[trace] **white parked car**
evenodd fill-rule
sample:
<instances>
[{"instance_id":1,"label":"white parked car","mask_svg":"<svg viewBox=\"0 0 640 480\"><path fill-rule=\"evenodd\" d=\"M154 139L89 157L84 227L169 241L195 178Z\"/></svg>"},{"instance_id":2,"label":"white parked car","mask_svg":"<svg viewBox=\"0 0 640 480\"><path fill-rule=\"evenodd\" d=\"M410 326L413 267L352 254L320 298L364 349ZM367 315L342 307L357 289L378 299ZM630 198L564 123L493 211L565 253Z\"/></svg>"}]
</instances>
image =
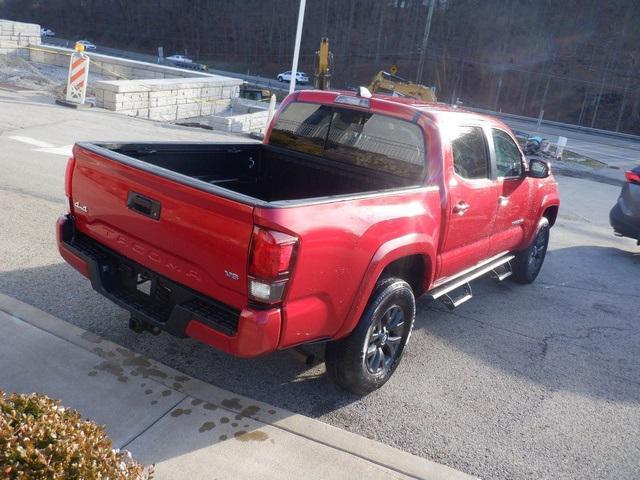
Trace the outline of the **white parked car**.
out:
<instances>
[{"instance_id":1,"label":"white parked car","mask_svg":"<svg viewBox=\"0 0 640 480\"><path fill-rule=\"evenodd\" d=\"M175 54L168 57L166 57L166 60L177 62L192 63L192 59L182 55Z\"/></svg>"},{"instance_id":2,"label":"white parked car","mask_svg":"<svg viewBox=\"0 0 640 480\"><path fill-rule=\"evenodd\" d=\"M41 28L41 36L51 37L55 36L55 32L49 29L43 28Z\"/></svg>"},{"instance_id":3,"label":"white parked car","mask_svg":"<svg viewBox=\"0 0 640 480\"><path fill-rule=\"evenodd\" d=\"M292 77L291 71L284 71L286 72L279 73L276 78L281 82L290 82ZM308 76L303 72L298 71L296 74L296 83L307 84L309 80Z\"/></svg>"},{"instance_id":4,"label":"white parked car","mask_svg":"<svg viewBox=\"0 0 640 480\"><path fill-rule=\"evenodd\" d=\"M92 43L86 40L80 40L75 43L79 43L83 45L84 45L85 50L96 50L97 47Z\"/></svg>"}]
</instances>

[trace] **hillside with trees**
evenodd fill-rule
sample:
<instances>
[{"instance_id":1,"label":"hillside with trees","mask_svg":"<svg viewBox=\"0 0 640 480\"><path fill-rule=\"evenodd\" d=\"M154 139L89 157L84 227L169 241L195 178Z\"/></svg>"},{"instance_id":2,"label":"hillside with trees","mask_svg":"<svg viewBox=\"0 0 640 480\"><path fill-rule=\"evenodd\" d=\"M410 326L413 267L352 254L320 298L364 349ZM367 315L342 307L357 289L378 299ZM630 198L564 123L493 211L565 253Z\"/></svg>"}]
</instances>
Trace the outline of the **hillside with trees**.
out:
<instances>
[{"instance_id":1,"label":"hillside with trees","mask_svg":"<svg viewBox=\"0 0 640 480\"><path fill-rule=\"evenodd\" d=\"M633 0L453 0L436 0L421 83L436 86L439 99L448 103L459 99L466 105L532 116L544 110L544 118L592 127L640 134L640 2ZM216 68L273 76L279 71L290 68L299 0L45 0L0 0L0 17L38 23L56 31L60 37L72 39L87 38L101 45L152 53L161 45L167 53L186 53ZM307 3L300 68L312 74L314 54L323 35L328 35L335 58L334 87L347 87L366 84L375 72L397 63L400 75L415 81L430 0L312 0Z\"/></svg>"}]
</instances>

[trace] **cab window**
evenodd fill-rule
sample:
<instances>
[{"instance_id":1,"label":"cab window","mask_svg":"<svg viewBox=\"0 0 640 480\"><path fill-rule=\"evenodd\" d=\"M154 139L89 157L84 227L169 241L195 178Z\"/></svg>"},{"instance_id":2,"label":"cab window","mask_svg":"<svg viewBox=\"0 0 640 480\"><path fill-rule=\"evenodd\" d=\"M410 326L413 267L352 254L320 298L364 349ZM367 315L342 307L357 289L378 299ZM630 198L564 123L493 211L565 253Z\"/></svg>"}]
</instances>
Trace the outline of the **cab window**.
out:
<instances>
[{"instance_id":1,"label":"cab window","mask_svg":"<svg viewBox=\"0 0 640 480\"><path fill-rule=\"evenodd\" d=\"M489 160L485 136L482 128L475 126L462 126L455 129L451 140L454 168L456 174L466 179L486 179L490 177Z\"/></svg>"},{"instance_id":2,"label":"cab window","mask_svg":"<svg viewBox=\"0 0 640 480\"><path fill-rule=\"evenodd\" d=\"M507 133L501 130L496 129L492 129L492 134L496 159L496 169L498 177L520 177L523 173L522 157L519 149L515 143Z\"/></svg>"},{"instance_id":3,"label":"cab window","mask_svg":"<svg viewBox=\"0 0 640 480\"><path fill-rule=\"evenodd\" d=\"M301 102L293 102L280 115L273 129L269 140L270 144L319 156L348 165L366 168L380 173L393 175L406 179L408 184L419 184L425 176L425 140L422 132L417 125L408 121L385 115L366 111Z\"/></svg>"}]
</instances>

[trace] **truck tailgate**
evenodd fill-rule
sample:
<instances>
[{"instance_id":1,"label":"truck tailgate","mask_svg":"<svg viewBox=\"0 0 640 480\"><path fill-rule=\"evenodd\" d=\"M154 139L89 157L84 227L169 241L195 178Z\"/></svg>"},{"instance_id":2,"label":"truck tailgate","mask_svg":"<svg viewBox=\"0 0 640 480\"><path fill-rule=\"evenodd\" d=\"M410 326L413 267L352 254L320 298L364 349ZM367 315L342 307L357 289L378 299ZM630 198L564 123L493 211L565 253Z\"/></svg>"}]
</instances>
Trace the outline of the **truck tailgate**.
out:
<instances>
[{"instance_id":1,"label":"truck tailgate","mask_svg":"<svg viewBox=\"0 0 640 480\"><path fill-rule=\"evenodd\" d=\"M75 162L71 185L71 201L78 231L153 271L183 285L238 309L246 306L246 274L248 249L253 227L253 206L194 188L76 146L74 150Z\"/></svg>"}]
</instances>

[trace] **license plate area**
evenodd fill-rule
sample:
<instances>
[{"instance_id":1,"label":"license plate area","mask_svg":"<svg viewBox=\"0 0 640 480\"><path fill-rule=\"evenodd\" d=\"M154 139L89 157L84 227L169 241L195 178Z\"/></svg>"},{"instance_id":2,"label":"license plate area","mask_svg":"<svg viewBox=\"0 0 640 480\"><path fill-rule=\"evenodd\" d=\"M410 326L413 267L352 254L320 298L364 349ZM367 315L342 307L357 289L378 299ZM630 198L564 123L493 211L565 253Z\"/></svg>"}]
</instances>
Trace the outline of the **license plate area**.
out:
<instances>
[{"instance_id":1,"label":"license plate area","mask_svg":"<svg viewBox=\"0 0 640 480\"><path fill-rule=\"evenodd\" d=\"M172 298L173 291L171 285L160 276L149 270L137 264L118 259L114 269L115 276L112 280L111 290L117 291L118 295L131 304L146 311L153 311L155 318L162 322L166 322L170 316L173 305Z\"/></svg>"},{"instance_id":2,"label":"license plate area","mask_svg":"<svg viewBox=\"0 0 640 480\"><path fill-rule=\"evenodd\" d=\"M184 336L186 325L185 320L195 319L229 336L235 336L238 330L240 311L196 292L167 278L157 274L100 244L94 239L76 231L73 238L64 237L65 246L91 264L92 287L134 315L141 315L150 323L158 326L175 335Z\"/></svg>"},{"instance_id":3,"label":"license plate area","mask_svg":"<svg viewBox=\"0 0 640 480\"><path fill-rule=\"evenodd\" d=\"M147 277L147 276L137 272L136 285L136 290L140 293L148 297L152 296L151 295L153 283L152 279Z\"/></svg>"}]
</instances>

